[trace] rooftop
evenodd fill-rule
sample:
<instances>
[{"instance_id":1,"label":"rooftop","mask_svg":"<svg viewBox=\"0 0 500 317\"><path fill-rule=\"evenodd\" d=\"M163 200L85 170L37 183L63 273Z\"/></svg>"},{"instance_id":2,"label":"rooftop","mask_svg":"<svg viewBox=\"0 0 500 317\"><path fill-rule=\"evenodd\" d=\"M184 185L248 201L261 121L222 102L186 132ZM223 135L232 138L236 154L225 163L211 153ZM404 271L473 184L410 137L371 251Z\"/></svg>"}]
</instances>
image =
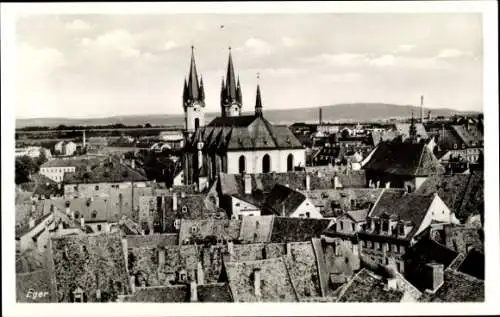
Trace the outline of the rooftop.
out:
<instances>
[{"instance_id":1,"label":"rooftop","mask_svg":"<svg viewBox=\"0 0 500 317\"><path fill-rule=\"evenodd\" d=\"M411 176L415 177L442 174L444 169L434 155L424 143L398 143L394 142L390 143L384 142L379 144L371 154L363 167L366 170L402 176Z\"/></svg>"}]
</instances>

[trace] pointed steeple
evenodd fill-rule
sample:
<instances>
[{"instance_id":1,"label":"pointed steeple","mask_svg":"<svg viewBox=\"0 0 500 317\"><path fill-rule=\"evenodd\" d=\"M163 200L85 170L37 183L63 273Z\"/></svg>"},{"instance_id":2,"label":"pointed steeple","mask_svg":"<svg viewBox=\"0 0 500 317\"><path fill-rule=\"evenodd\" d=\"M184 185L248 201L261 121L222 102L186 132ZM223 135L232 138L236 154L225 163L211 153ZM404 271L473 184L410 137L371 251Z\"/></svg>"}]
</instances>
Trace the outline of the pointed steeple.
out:
<instances>
[{"instance_id":1,"label":"pointed steeple","mask_svg":"<svg viewBox=\"0 0 500 317\"><path fill-rule=\"evenodd\" d=\"M262 103L261 96L260 85L258 82L257 84L256 100L255 107L255 115L258 116L262 116ZM259 78L259 74L258 77L256 78Z\"/></svg>"},{"instance_id":2,"label":"pointed steeple","mask_svg":"<svg viewBox=\"0 0 500 317\"><path fill-rule=\"evenodd\" d=\"M200 76L200 82L199 93L199 97L200 101L203 101L205 99L205 95L203 81L202 76Z\"/></svg>"},{"instance_id":3,"label":"pointed steeple","mask_svg":"<svg viewBox=\"0 0 500 317\"><path fill-rule=\"evenodd\" d=\"M184 79L183 96L183 103L185 107L188 97L189 99L188 92L188 87L186 78Z\"/></svg>"},{"instance_id":4,"label":"pointed steeple","mask_svg":"<svg viewBox=\"0 0 500 317\"><path fill-rule=\"evenodd\" d=\"M227 69L226 82L226 88L227 96L231 101L235 101L237 96L237 89L233 63L232 58L231 51L231 47L229 47L229 56Z\"/></svg>"},{"instance_id":5,"label":"pointed steeple","mask_svg":"<svg viewBox=\"0 0 500 317\"><path fill-rule=\"evenodd\" d=\"M189 99L194 100L199 100L199 85L194 54L194 46L191 46L192 51L190 69L188 80L188 95Z\"/></svg>"},{"instance_id":6,"label":"pointed steeple","mask_svg":"<svg viewBox=\"0 0 500 317\"><path fill-rule=\"evenodd\" d=\"M238 75L237 84L237 90L236 95L238 103L242 104L242 95L240 81L239 77Z\"/></svg>"}]
</instances>

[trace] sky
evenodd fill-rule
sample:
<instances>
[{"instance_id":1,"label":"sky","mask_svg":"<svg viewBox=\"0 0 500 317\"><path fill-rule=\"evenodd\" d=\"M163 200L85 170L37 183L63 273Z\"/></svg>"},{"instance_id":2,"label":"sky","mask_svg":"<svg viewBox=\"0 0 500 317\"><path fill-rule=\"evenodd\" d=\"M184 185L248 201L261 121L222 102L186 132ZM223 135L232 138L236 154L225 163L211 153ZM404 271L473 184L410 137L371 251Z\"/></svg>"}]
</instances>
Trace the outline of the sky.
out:
<instances>
[{"instance_id":1,"label":"sky","mask_svg":"<svg viewBox=\"0 0 500 317\"><path fill-rule=\"evenodd\" d=\"M79 118L145 114L182 114L182 83L188 74L191 50L194 44L198 74L204 78L207 112L220 111L220 84L227 67L228 49L231 45L235 70L241 81L243 96L243 111L253 111L258 72L264 109L282 109L319 106L356 102L377 102L419 105L420 95L424 95L425 106L431 108L445 107L466 111L481 111L483 102L483 48L481 15L469 13L377 13L353 14L330 13L326 14L235 14L41 15L20 18L16 24L16 118L64 117Z\"/></svg>"}]
</instances>

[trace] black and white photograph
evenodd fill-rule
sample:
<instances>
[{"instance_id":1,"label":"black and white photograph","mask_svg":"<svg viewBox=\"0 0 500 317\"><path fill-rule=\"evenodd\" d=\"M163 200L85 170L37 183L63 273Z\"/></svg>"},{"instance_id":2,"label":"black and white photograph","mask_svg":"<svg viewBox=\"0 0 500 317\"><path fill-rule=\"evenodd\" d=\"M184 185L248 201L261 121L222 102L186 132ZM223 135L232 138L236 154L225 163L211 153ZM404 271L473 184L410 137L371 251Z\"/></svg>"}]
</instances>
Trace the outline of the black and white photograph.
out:
<instances>
[{"instance_id":1,"label":"black and white photograph","mask_svg":"<svg viewBox=\"0 0 500 317\"><path fill-rule=\"evenodd\" d=\"M200 314L252 314L253 308L232 311L233 303L260 305L288 302L288 309L317 314L332 313L339 304L396 303L418 307L440 303L475 304L469 314L495 304L499 266L498 147L498 21L495 1L477 1L478 9L470 2L420 3L421 7L402 1L399 13L390 3L370 3L348 10L350 3L300 3L188 3L184 9L165 3L156 10L150 4L92 5L19 4L10 11L2 3L2 37L9 32L8 43L2 42L2 190L2 227L4 264L9 263L10 292L12 316L19 304L32 315L49 307L57 315L58 305L71 304L68 311L85 310L88 304L106 303L114 307L108 314L141 314L141 305L189 303ZM213 311L197 304L220 304ZM285 313L277 307L272 313Z\"/></svg>"}]
</instances>

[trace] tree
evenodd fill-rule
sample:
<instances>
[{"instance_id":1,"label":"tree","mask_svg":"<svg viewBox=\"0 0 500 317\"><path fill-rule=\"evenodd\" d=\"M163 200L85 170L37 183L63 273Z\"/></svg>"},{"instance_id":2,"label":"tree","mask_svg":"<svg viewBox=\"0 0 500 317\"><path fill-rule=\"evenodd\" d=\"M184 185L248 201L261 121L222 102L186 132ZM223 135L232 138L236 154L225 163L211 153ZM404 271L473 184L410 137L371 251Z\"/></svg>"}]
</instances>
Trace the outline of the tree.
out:
<instances>
[{"instance_id":1,"label":"tree","mask_svg":"<svg viewBox=\"0 0 500 317\"><path fill-rule=\"evenodd\" d=\"M151 128L152 127L150 123L146 123L144 127L147 128Z\"/></svg>"},{"instance_id":2,"label":"tree","mask_svg":"<svg viewBox=\"0 0 500 317\"><path fill-rule=\"evenodd\" d=\"M48 161L47 156L45 150L46 149L42 149L38 158L37 157L37 162L36 162L38 166L39 167L44 164L44 163Z\"/></svg>"},{"instance_id":3,"label":"tree","mask_svg":"<svg viewBox=\"0 0 500 317\"><path fill-rule=\"evenodd\" d=\"M15 180L16 184L20 184L22 183L29 182L30 180L30 176L33 174L38 172L39 168L39 167L31 157L27 156L22 156L15 159Z\"/></svg>"}]
</instances>

